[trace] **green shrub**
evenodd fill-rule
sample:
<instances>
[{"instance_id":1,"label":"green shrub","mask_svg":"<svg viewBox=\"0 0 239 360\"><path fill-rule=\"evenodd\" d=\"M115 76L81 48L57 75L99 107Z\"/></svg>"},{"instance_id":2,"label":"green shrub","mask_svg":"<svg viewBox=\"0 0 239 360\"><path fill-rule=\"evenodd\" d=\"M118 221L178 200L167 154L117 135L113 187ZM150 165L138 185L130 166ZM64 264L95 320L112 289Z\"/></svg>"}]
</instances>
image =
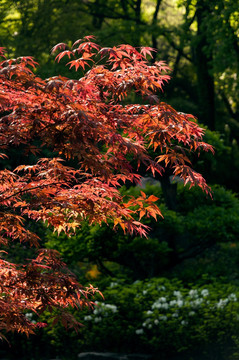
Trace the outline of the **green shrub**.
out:
<instances>
[{"instance_id":1,"label":"green shrub","mask_svg":"<svg viewBox=\"0 0 239 360\"><path fill-rule=\"evenodd\" d=\"M108 351L132 353L138 352L160 354L160 359L166 359L170 356L181 353L194 359L193 355L195 350L199 350L204 359L209 359L210 346L215 343L221 359L229 359L229 354L231 355L239 349L234 341L239 331L239 288L217 282L207 286L198 286L184 287L181 282L175 279L169 280L165 278L155 278L145 281L137 281L129 285L112 282L104 292L105 300L98 300L94 310L90 313L85 311L81 318L84 325L78 337L71 337L71 346L76 352L89 351ZM50 330L46 329L48 341L54 339L53 343L60 353L64 354L64 335L59 328Z\"/></svg>"},{"instance_id":2,"label":"green shrub","mask_svg":"<svg viewBox=\"0 0 239 360\"><path fill-rule=\"evenodd\" d=\"M228 243L228 251L231 243L237 243L239 236L239 201L233 193L217 186L212 186L213 200L196 187L191 189L178 185L178 211L168 210L164 203L159 203L164 218L157 221L149 218L143 219L144 223L150 226L151 230L147 239L136 236L124 235L120 228L116 231L105 225L101 226L97 225L89 227L86 222L80 231L69 239L65 239L63 234L59 238L56 234L48 233L47 238L47 246L59 250L66 262L79 274L85 275L78 263L82 262L97 264L102 274L110 274L117 277L123 274L128 277L129 281L164 275L178 264L183 263L185 259L207 256L207 250L213 249L221 255L220 244ZM148 185L145 190L146 194L153 194L161 198L161 187L154 185ZM201 275L196 271L190 269L191 278L187 276L187 281L198 280L205 270L201 268ZM139 187L121 190L127 195L137 195L140 191ZM117 264L118 268L114 266L112 271L112 264Z\"/></svg>"},{"instance_id":3,"label":"green shrub","mask_svg":"<svg viewBox=\"0 0 239 360\"><path fill-rule=\"evenodd\" d=\"M215 283L209 286L186 288L177 280L170 280L161 278L142 282L138 281L129 286L125 286L114 284L104 292L107 303L115 307L113 313L109 311L94 310L93 314L85 318L90 330L86 337L88 342L88 346L100 350L103 341L105 351L118 351L122 349L133 352L140 351L165 354L161 358L180 352L191 351L196 348L200 348L206 352L209 345L216 342L220 348L227 342L232 342L232 337L236 335L239 330L239 288ZM98 339L96 343L94 338Z\"/></svg>"}]
</instances>

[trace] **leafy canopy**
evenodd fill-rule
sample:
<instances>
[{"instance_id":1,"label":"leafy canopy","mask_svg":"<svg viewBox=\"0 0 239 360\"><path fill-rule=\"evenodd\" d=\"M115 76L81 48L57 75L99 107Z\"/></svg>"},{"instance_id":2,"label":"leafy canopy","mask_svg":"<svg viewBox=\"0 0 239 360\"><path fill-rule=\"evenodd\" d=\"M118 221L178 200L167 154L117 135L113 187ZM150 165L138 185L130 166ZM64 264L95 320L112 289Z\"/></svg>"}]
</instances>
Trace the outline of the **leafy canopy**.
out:
<instances>
[{"instance_id":1,"label":"leafy canopy","mask_svg":"<svg viewBox=\"0 0 239 360\"><path fill-rule=\"evenodd\" d=\"M139 182L138 168L143 165L148 171L162 173L165 165L172 167L174 174L193 185L198 185L208 193L209 188L200 174L191 169L187 152L213 149L202 141L203 131L196 123L192 115L179 113L170 106L159 101L157 94L169 77L166 73L169 69L163 62L150 63L147 58L152 56L153 49L146 47L137 50L128 44L110 48L101 48L90 35L75 42L70 49L64 42L57 45L51 51L58 52L57 61L67 57L69 66L81 72L81 78L75 81L58 75L44 80L35 75L33 70L37 64L32 57L27 56L14 59L4 59L4 48L1 49L0 78L0 136L2 167L0 174L0 242L7 247L13 241L27 242L38 247L40 239L31 229L30 222L42 220L59 234L63 231L69 235L87 219L89 224L113 222L115 229L119 226L125 231L145 236L148 229L137 217L162 215L155 202L158 198L152 195L148 197L142 192L140 197L124 200L118 189L126 181ZM3 251L0 263L1 290L0 307L0 329L29 333L42 324L33 324L24 314L29 311L38 314L45 310L59 309L64 325L77 326L76 322L64 310L69 306L78 307L93 306L92 296L98 290L90 286L84 289L61 261L57 251L42 249L35 258L22 265L8 262ZM3 167L12 149L19 149L22 153L22 162L15 168ZM143 99L143 104L130 104L132 93ZM154 160L147 151L150 146L159 154ZM44 156L47 148L48 157ZM137 163L137 170L132 166Z\"/></svg>"}]
</instances>

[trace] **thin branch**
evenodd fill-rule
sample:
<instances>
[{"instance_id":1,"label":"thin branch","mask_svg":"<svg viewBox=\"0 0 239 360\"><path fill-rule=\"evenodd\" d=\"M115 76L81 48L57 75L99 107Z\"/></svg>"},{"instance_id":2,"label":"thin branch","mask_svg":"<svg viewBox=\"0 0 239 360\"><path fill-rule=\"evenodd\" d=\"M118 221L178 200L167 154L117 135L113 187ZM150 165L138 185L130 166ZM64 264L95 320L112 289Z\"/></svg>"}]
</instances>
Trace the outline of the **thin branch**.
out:
<instances>
[{"instance_id":1,"label":"thin branch","mask_svg":"<svg viewBox=\"0 0 239 360\"><path fill-rule=\"evenodd\" d=\"M40 189L48 187L52 187L52 185L62 185L62 181L60 182L55 182L49 183L45 185L43 184L29 188L30 189L23 189L19 190L13 194L10 195L2 199L0 199L0 203L7 200L11 199L13 197L17 196L17 195L31 192L33 190ZM0 196L5 193L3 191L0 195Z\"/></svg>"},{"instance_id":2,"label":"thin branch","mask_svg":"<svg viewBox=\"0 0 239 360\"><path fill-rule=\"evenodd\" d=\"M157 20L157 18L159 10L162 0L157 0L157 2L153 16L152 22L152 26L154 26L156 24ZM157 40L156 36L155 35L154 30L152 33L152 47L156 49L156 50L158 49ZM152 63L154 63L156 59L157 53L155 53L157 52L153 53Z\"/></svg>"},{"instance_id":3,"label":"thin branch","mask_svg":"<svg viewBox=\"0 0 239 360\"><path fill-rule=\"evenodd\" d=\"M174 41L170 38L169 33L170 32L165 32L163 35L171 46L180 53L180 55L190 62L192 62L192 58L188 56L188 55L184 53L183 49L176 45Z\"/></svg>"},{"instance_id":4,"label":"thin branch","mask_svg":"<svg viewBox=\"0 0 239 360\"><path fill-rule=\"evenodd\" d=\"M139 25L146 25L148 24L140 19L139 21L136 17L132 17L128 15L121 14L116 12L114 12L113 14L112 9L105 7L104 9L104 13L102 14L96 11L92 10L89 9L88 11L86 10L81 9L82 12L99 18L118 19L133 21L136 22L137 20Z\"/></svg>"},{"instance_id":5,"label":"thin branch","mask_svg":"<svg viewBox=\"0 0 239 360\"><path fill-rule=\"evenodd\" d=\"M157 18L159 10L162 0L157 0L157 2L153 16L152 24L154 24L157 20Z\"/></svg>"}]
</instances>

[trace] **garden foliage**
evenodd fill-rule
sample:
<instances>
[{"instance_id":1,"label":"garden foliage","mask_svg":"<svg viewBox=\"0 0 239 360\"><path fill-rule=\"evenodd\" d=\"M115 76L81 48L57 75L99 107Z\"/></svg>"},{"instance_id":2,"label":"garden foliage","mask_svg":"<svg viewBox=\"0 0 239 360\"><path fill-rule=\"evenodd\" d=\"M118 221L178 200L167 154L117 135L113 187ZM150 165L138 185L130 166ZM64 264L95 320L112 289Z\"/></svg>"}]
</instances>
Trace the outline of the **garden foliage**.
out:
<instances>
[{"instance_id":1,"label":"garden foliage","mask_svg":"<svg viewBox=\"0 0 239 360\"><path fill-rule=\"evenodd\" d=\"M49 328L45 329L44 340L48 347L50 342L55 352L63 358L68 358L69 350L74 357L78 353L88 351L106 351L132 353L151 353L157 358L168 359L180 353L184 359L198 359L197 352L200 348L200 356L208 360L217 356L221 359L233 359L233 354L236 354L239 326L239 296L238 287L216 281L210 284L185 286L180 280L159 277L141 281L137 280L131 284L126 284L123 280L113 279L104 291L107 300L99 299L93 311L80 313L85 325L77 336L73 333L66 337L60 326L53 329ZM46 313L47 318L51 315Z\"/></svg>"},{"instance_id":2,"label":"garden foliage","mask_svg":"<svg viewBox=\"0 0 239 360\"><path fill-rule=\"evenodd\" d=\"M163 275L167 271L174 271L175 276L180 276L174 269L181 266L182 270L181 275L185 281L190 282L201 281L202 273L209 272L211 276L231 276L236 269L233 270L233 256L225 253L233 251L233 243L236 246L239 235L239 202L235 194L217 185L211 187L214 198L204 196L200 188L196 187L190 190L182 184L177 185L177 211L171 211L165 205L162 190L159 183L155 185L148 185L143 189L147 196L153 195L159 198L157 203L164 217L156 222L153 218L144 218L143 222L151 229L146 240L136 234L132 236L125 234L121 231L114 232L111 228L105 225L96 225L90 226L86 221L80 230L68 240L64 234L58 236L49 231L46 234L46 247L57 249L62 255L64 260L74 268L79 268L80 263L87 268L89 263L97 265L99 271L105 276L117 277L124 274L131 281ZM128 189L121 187L121 192L125 197L130 196L137 197L142 189L137 186ZM194 267L189 268L183 262L190 261L195 263ZM209 256L214 258L207 264L203 258ZM234 255L237 250L234 246ZM229 248L223 250L223 246ZM201 257L200 261L195 260ZM224 258L228 257L228 261Z\"/></svg>"}]
</instances>

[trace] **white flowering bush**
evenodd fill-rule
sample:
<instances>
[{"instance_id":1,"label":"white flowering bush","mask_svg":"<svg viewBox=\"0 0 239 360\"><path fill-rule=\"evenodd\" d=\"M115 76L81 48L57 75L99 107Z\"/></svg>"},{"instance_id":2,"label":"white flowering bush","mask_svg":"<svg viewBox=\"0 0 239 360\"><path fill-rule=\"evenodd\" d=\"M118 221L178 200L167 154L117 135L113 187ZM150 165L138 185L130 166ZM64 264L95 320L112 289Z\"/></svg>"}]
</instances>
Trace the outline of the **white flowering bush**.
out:
<instances>
[{"instance_id":1,"label":"white flowering bush","mask_svg":"<svg viewBox=\"0 0 239 360\"><path fill-rule=\"evenodd\" d=\"M100 322L106 317L108 317L113 314L111 313L116 313L118 310L116 305L108 304L103 302L95 301L95 308L92 315L86 315L84 318L85 321L93 321L96 323Z\"/></svg>"},{"instance_id":2,"label":"white flowering bush","mask_svg":"<svg viewBox=\"0 0 239 360\"><path fill-rule=\"evenodd\" d=\"M211 290L212 294L207 288L191 289L176 290L160 286L158 290L161 296L156 299L151 305L149 309L146 309L143 313L144 320L141 328L136 330L136 334L141 335L148 330L154 329L156 332L160 327L164 330L167 326L180 328L181 326L190 327L200 323L200 317L201 321L206 320L207 313L214 314L216 318L218 316L217 311L220 310L225 310L225 306L230 312L233 308L239 311L238 300L236 293L229 293L225 298L220 298L220 294L216 297L215 291ZM147 286L151 286L150 282Z\"/></svg>"},{"instance_id":3,"label":"white flowering bush","mask_svg":"<svg viewBox=\"0 0 239 360\"><path fill-rule=\"evenodd\" d=\"M200 351L203 359L206 360L213 344L213 351L219 352L218 359L223 360L229 360L229 356L239 351L239 287L229 285L216 282L202 286L185 287L179 280L171 280L164 278L155 278L147 281L136 281L132 284L124 284L120 281L116 284L110 284L104 291L104 299L99 298L91 312L84 311L79 313L79 319L84 325L79 335L71 335L71 346L77 347L77 352L94 351L99 351L127 353L151 353L160 354L160 359L165 360L178 353L182 353L185 359L194 359L193 351ZM59 348L59 353L64 340L64 334L59 330L58 334L54 326L54 346ZM52 336L50 329L47 333Z\"/></svg>"},{"instance_id":4,"label":"white flowering bush","mask_svg":"<svg viewBox=\"0 0 239 360\"><path fill-rule=\"evenodd\" d=\"M188 288L184 287L180 281L159 278L146 281L137 281L130 285L120 285L110 286L103 292L107 302L97 302L93 313L85 315L84 322L85 326L89 327L89 331L82 332L87 334L84 344L88 343L88 348L102 351L102 347L108 351L120 351L135 352L141 351L146 352L161 352L167 357L174 353L191 350L196 347L205 348L212 343L216 343L218 349L223 348L225 342L230 342L234 348L233 338L239 331L239 288L217 283L205 286Z\"/></svg>"}]
</instances>

